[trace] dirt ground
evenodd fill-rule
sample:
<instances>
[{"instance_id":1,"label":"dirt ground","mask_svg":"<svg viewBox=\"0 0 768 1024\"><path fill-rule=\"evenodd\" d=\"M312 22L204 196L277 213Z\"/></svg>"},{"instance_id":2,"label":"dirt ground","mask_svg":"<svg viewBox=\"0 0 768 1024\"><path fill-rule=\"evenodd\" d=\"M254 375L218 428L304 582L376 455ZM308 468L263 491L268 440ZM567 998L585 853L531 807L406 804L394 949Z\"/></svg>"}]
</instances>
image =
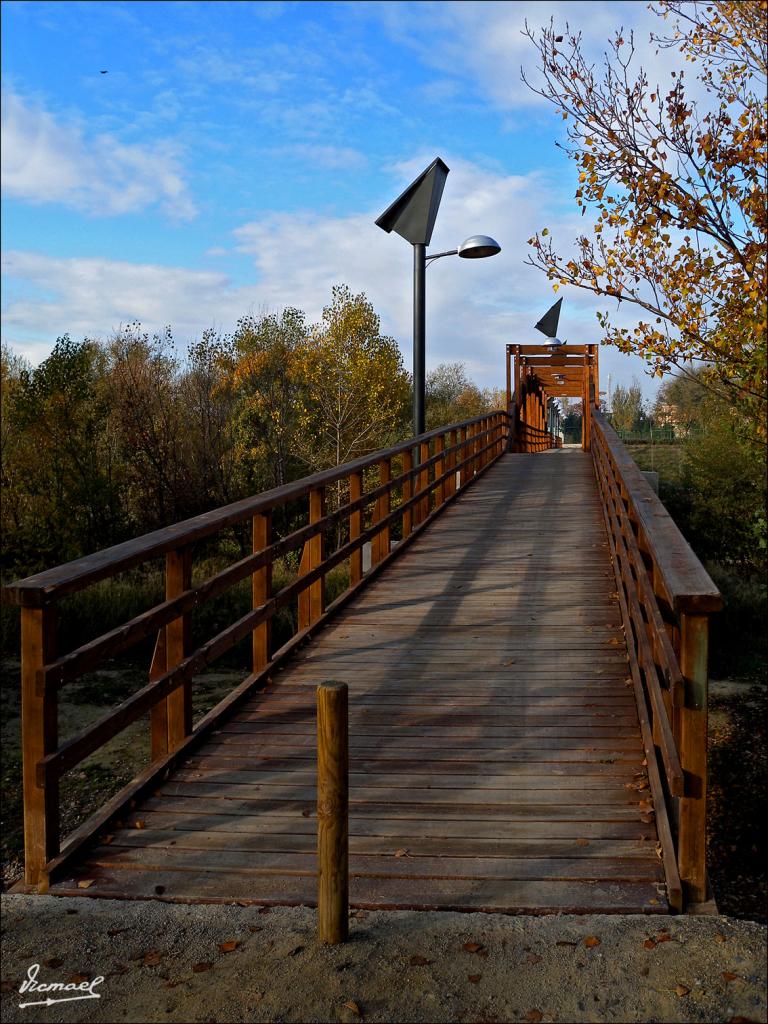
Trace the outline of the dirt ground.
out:
<instances>
[{"instance_id":1,"label":"dirt ground","mask_svg":"<svg viewBox=\"0 0 768 1024\"><path fill-rule=\"evenodd\" d=\"M3 897L2 1020L7 1021L85 1022L376 1021L431 1022L602 1021L765 1021L766 1011L766 929L759 924L720 917L565 916L517 917L499 915L401 912L359 912L352 918L350 942L334 947L320 947L315 938L315 912L308 909L175 904L7 895ZM48 998L44 993L18 991L32 964L41 964L37 981L85 983L101 998L20 1008L18 1003Z\"/></svg>"}]
</instances>

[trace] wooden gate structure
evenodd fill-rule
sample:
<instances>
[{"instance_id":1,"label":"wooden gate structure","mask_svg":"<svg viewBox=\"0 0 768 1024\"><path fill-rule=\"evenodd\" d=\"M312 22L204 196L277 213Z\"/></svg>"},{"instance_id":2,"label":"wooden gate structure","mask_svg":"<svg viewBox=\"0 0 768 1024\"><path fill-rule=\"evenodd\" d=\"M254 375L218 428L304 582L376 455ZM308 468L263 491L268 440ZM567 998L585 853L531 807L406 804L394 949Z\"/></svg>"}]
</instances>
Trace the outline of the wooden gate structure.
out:
<instances>
[{"instance_id":1,"label":"wooden gate structure","mask_svg":"<svg viewBox=\"0 0 768 1024\"><path fill-rule=\"evenodd\" d=\"M721 606L720 594L599 409L597 346L507 346L507 409L439 428L375 453L13 583L4 589L3 600L21 605L25 886L54 894L273 904L314 904L316 888L314 691L317 684L331 679L349 684L349 869L352 906L533 912L660 912L687 910L709 899L705 861L708 620ZM64 597L160 557L165 561L165 600L72 651L56 630L57 605ZM60 780L118 733L144 719L151 735L146 769L69 837L59 835ZM81 732L60 742L57 703L62 688L149 637L157 637L148 683ZM251 666L242 683L197 722L193 717L193 680L219 657L250 637ZM195 608L249 578L252 605L238 620L193 648L191 626ZM194 557L209 538L245 525L252 539L251 552L206 579ZM584 402L582 449L562 448L547 415L549 397L574 395ZM295 608L296 633L275 651L269 626L277 610ZM347 588L328 604L326 577L336 566L347 566ZM272 587L275 561L295 569L280 591Z\"/></svg>"}]
</instances>

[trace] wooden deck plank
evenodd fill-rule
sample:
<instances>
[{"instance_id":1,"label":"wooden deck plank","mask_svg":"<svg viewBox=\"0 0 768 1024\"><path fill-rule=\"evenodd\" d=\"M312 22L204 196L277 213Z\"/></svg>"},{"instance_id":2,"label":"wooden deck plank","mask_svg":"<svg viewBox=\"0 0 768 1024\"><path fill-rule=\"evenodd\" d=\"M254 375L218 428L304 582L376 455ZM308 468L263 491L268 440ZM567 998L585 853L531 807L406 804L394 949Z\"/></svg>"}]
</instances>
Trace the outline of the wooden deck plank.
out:
<instances>
[{"instance_id":1,"label":"wooden deck plank","mask_svg":"<svg viewBox=\"0 0 768 1024\"><path fill-rule=\"evenodd\" d=\"M325 678L348 682L350 693L350 887L353 906L533 912L665 912L654 819L645 813L648 790L636 791L644 758L606 536L590 458L566 450L544 456L509 456L496 464L303 649L150 796L111 829L109 842L86 854L76 872L51 886L58 894L315 905L316 788L315 686ZM76 885L86 875L91 882L85 891Z\"/></svg>"}]
</instances>

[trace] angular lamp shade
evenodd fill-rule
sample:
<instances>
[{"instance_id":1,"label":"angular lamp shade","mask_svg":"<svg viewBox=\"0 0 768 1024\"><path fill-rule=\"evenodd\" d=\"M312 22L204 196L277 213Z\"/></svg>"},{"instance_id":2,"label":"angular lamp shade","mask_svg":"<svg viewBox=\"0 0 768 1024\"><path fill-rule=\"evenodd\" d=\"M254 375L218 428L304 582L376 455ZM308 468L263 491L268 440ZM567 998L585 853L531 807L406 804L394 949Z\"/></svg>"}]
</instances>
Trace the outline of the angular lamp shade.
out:
<instances>
[{"instance_id":1,"label":"angular lamp shade","mask_svg":"<svg viewBox=\"0 0 768 1024\"><path fill-rule=\"evenodd\" d=\"M559 319L562 298L560 298L535 325L535 329L537 329L547 337L551 339L556 339L557 330Z\"/></svg>"},{"instance_id":2,"label":"angular lamp shade","mask_svg":"<svg viewBox=\"0 0 768 1024\"><path fill-rule=\"evenodd\" d=\"M493 238L483 235L476 235L465 240L458 249L458 253L459 257L473 259L493 256L501 251L501 247Z\"/></svg>"},{"instance_id":3,"label":"angular lamp shade","mask_svg":"<svg viewBox=\"0 0 768 1024\"><path fill-rule=\"evenodd\" d=\"M375 222L381 228L389 233L393 230L412 244L429 245L449 168L440 158L436 158L408 187Z\"/></svg>"}]
</instances>

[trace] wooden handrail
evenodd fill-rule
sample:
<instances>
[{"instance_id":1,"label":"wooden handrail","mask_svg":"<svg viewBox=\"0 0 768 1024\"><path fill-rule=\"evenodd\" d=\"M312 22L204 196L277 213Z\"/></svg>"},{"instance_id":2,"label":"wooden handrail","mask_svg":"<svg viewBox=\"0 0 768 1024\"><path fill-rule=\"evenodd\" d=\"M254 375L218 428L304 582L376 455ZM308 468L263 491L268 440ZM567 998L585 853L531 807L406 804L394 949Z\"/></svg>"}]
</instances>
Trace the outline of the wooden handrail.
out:
<instances>
[{"instance_id":1,"label":"wooden handrail","mask_svg":"<svg viewBox=\"0 0 768 1024\"><path fill-rule=\"evenodd\" d=\"M722 607L721 595L605 417L594 408L591 413L591 448L605 516L646 756L671 906L681 910L684 902L699 903L708 899L706 870L707 702L708 617Z\"/></svg>"},{"instance_id":2,"label":"wooden handrail","mask_svg":"<svg viewBox=\"0 0 768 1024\"><path fill-rule=\"evenodd\" d=\"M645 548L660 575L666 601L676 614L682 612L707 614L722 610L722 596L677 526L610 424L602 413L593 409L592 418L600 433L609 458L621 480L626 492L625 499L631 504L635 527L641 548Z\"/></svg>"},{"instance_id":3,"label":"wooden handrail","mask_svg":"<svg viewBox=\"0 0 768 1024\"><path fill-rule=\"evenodd\" d=\"M112 816L168 769L177 753L181 754L265 678L288 653L406 546L466 487L506 450L508 414L499 411L432 431L354 461L11 584L3 597L22 605L22 735L25 805L25 879L45 890L52 875ZM74 650L57 657L54 640L56 603L62 597L161 554L166 556L166 600ZM62 847L59 834L58 793L61 776L149 711L152 764ZM59 744L57 701L59 688L159 630L147 684L82 732ZM247 679L192 728L191 684L193 676L252 634L253 669ZM192 547L194 542L246 519L252 522L254 552L200 583L192 584ZM189 619L193 610L250 575L254 605L246 614L192 651L189 642ZM308 522L282 538L272 536L271 515L276 507L308 496ZM298 599L299 623L294 637L277 652L270 652L269 625L277 610ZM303 552L298 576L275 594L271 588L273 562L295 549ZM324 604L324 578L332 568L349 561L349 586L326 611ZM350 498L337 509L325 510L327 485L347 479ZM362 570L362 547L372 543L372 566L366 575ZM403 538L391 550L390 532L400 522ZM363 470L378 467L378 480L365 483ZM326 554L324 541L335 533L337 545ZM402 464L400 472L392 471L396 457ZM341 528L348 525L348 541Z\"/></svg>"},{"instance_id":4,"label":"wooden handrail","mask_svg":"<svg viewBox=\"0 0 768 1024\"><path fill-rule=\"evenodd\" d=\"M188 544L194 543L224 529L306 496L314 489L328 486L376 464L385 458L392 458L458 428L466 429L481 422L486 416L477 417L433 430L334 468L318 472L290 483L241 500L58 566L4 586L2 590L2 601L29 607L40 607L54 599L83 589L91 584ZM500 410L490 415L506 418L506 414Z\"/></svg>"}]
</instances>

